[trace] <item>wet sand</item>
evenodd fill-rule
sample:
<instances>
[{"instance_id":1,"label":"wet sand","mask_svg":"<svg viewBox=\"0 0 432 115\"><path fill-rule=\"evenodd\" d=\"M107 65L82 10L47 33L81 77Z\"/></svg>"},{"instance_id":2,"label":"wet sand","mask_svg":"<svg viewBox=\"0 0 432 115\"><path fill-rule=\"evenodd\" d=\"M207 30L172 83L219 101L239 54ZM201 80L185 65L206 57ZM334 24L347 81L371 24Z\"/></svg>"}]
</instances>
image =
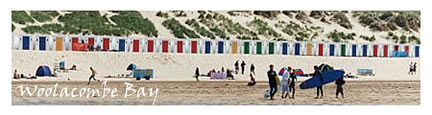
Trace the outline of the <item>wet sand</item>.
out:
<instances>
[{"instance_id":1,"label":"wet sand","mask_svg":"<svg viewBox=\"0 0 432 115\"><path fill-rule=\"evenodd\" d=\"M204 81L200 82L190 81L137 81L133 80L129 81L108 81L107 87L112 88L117 88L119 96L113 98L109 97L102 98L100 97L74 97L40 97L20 96L20 91L16 88L22 85L32 87L35 85L48 88L52 87L58 82L58 89L63 87L74 88L103 88L102 82L93 82L89 85L84 81L42 81L20 80L16 81L12 81L12 104L15 105L152 105L154 97L143 97L137 98L136 95L124 98L125 88L125 82L132 83L134 88L140 87L151 88L158 88L159 92L154 105L280 105L319 105L323 104L370 105L381 104L400 105L420 105L420 81L347 81L344 87L345 98L335 98L335 89L336 87L334 83L324 85L324 99L314 99L316 92L316 88L303 90L298 88L297 82L295 99L280 99L280 92L275 96L275 100L264 99L264 93L268 86L267 82L261 81L254 86L246 86L247 81Z\"/></svg>"}]
</instances>

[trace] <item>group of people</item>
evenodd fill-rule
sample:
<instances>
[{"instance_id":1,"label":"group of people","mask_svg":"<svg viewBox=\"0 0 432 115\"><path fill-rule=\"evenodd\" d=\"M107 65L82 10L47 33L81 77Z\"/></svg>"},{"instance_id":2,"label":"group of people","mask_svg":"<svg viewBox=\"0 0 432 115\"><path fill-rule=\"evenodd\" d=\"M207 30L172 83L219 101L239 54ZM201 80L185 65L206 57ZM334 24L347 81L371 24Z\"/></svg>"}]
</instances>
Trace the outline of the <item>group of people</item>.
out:
<instances>
[{"instance_id":1,"label":"group of people","mask_svg":"<svg viewBox=\"0 0 432 115\"><path fill-rule=\"evenodd\" d=\"M281 98L284 99L288 97L290 99L294 99L295 93L295 83L297 80L296 74L295 73L291 67L286 67L287 71L282 72L282 78L280 82L282 91ZM270 89L269 90L270 98L272 101L274 96L278 90L278 86L277 81L278 80L277 75L278 75L274 69L274 65L270 65L269 67L270 69L267 73L269 84ZM336 98L338 98L338 95L341 94L343 99L344 97L342 85L346 84L342 76L340 79L336 80L335 85L336 83ZM319 81L320 79L322 83L324 81L323 80L320 69L318 66L314 66L314 72L310 74L308 74L308 76L319 77ZM315 99L319 99L323 98L324 94L324 93L322 85L318 85L320 86L317 86L317 97L315 97ZM289 93L291 92L293 93L290 97Z\"/></svg>"},{"instance_id":2,"label":"group of people","mask_svg":"<svg viewBox=\"0 0 432 115\"><path fill-rule=\"evenodd\" d=\"M239 68L239 64L239 60L238 60L234 63L235 73L236 74L240 73L239 72L240 66L241 68L241 74L244 74L245 70L246 63L244 62L246 61L242 61ZM250 73L255 75L255 67L253 63L252 63L250 67Z\"/></svg>"},{"instance_id":3,"label":"group of people","mask_svg":"<svg viewBox=\"0 0 432 115\"><path fill-rule=\"evenodd\" d=\"M408 75L412 75L416 74L417 65L416 61L415 63L411 62L410 67L408 74Z\"/></svg>"},{"instance_id":4,"label":"group of people","mask_svg":"<svg viewBox=\"0 0 432 115\"><path fill-rule=\"evenodd\" d=\"M230 80L234 80L233 70L228 69L227 68L225 72L225 68L223 67L222 66L221 70L216 72L216 70L215 69L211 69L207 74L208 75L201 75L199 69L199 67L196 67L195 73L193 77L197 80L195 81L199 81L199 76L204 76L211 77L211 75L218 75L223 73L223 75L227 75L222 77L225 77ZM216 73L218 74L215 74Z\"/></svg>"}]
</instances>

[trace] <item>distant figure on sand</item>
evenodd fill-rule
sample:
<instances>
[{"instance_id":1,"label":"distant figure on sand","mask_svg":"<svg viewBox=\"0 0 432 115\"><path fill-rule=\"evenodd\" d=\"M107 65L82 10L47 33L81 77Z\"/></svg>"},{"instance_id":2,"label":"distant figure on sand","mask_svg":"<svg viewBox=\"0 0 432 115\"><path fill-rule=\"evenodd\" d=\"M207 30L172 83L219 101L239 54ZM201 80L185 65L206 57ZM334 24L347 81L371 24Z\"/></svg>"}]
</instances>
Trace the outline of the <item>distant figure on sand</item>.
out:
<instances>
[{"instance_id":1,"label":"distant figure on sand","mask_svg":"<svg viewBox=\"0 0 432 115\"><path fill-rule=\"evenodd\" d=\"M246 63L243 61L242 60L241 66L242 74L244 74L245 67Z\"/></svg>"},{"instance_id":2,"label":"distant figure on sand","mask_svg":"<svg viewBox=\"0 0 432 115\"><path fill-rule=\"evenodd\" d=\"M90 68L91 72L91 76L89 78L89 82L88 83L89 85L92 79L96 81L100 82L100 80L96 80L95 76L96 72L91 66Z\"/></svg>"},{"instance_id":3,"label":"distant figure on sand","mask_svg":"<svg viewBox=\"0 0 432 115\"><path fill-rule=\"evenodd\" d=\"M238 60L234 63L235 69L235 74L238 74L239 69L239 65Z\"/></svg>"},{"instance_id":4,"label":"distant figure on sand","mask_svg":"<svg viewBox=\"0 0 432 115\"><path fill-rule=\"evenodd\" d=\"M416 72L416 63L413 64L413 62L411 62L410 67L410 69L408 73L410 75L414 75Z\"/></svg>"},{"instance_id":5,"label":"distant figure on sand","mask_svg":"<svg viewBox=\"0 0 432 115\"><path fill-rule=\"evenodd\" d=\"M16 79L20 79L20 75L18 73L16 69L14 71L13 78Z\"/></svg>"},{"instance_id":6,"label":"distant figure on sand","mask_svg":"<svg viewBox=\"0 0 432 115\"><path fill-rule=\"evenodd\" d=\"M283 68L287 70L283 72L282 76L281 85L282 91L281 98L283 99L287 97L288 96L289 98L289 85L288 85L290 81L289 82L290 71L289 73L290 69L287 69L291 67L289 67L287 68Z\"/></svg>"},{"instance_id":7,"label":"distant figure on sand","mask_svg":"<svg viewBox=\"0 0 432 115\"><path fill-rule=\"evenodd\" d=\"M272 65L268 66L270 67L270 69L267 73L269 81L270 91L269 89L270 95L270 99L273 100L273 97L277 91L277 82L276 80L277 74L274 70L274 66Z\"/></svg>"},{"instance_id":8,"label":"distant figure on sand","mask_svg":"<svg viewBox=\"0 0 432 115\"><path fill-rule=\"evenodd\" d=\"M251 75L253 73L255 76L255 67L253 63L251 63L250 70Z\"/></svg>"},{"instance_id":9,"label":"distant figure on sand","mask_svg":"<svg viewBox=\"0 0 432 115\"><path fill-rule=\"evenodd\" d=\"M293 99L294 99L295 91L295 83L297 80L297 79L296 75L294 71L296 69L291 69L291 67L288 67L288 69L291 74L290 73L290 77L289 82L290 80L289 87L290 91L291 89L292 95L291 97L288 98Z\"/></svg>"},{"instance_id":10,"label":"distant figure on sand","mask_svg":"<svg viewBox=\"0 0 432 115\"><path fill-rule=\"evenodd\" d=\"M233 70L227 69L226 73L227 71L227 79L232 80L234 80L234 77L232 71Z\"/></svg>"},{"instance_id":11,"label":"distant figure on sand","mask_svg":"<svg viewBox=\"0 0 432 115\"><path fill-rule=\"evenodd\" d=\"M199 78L198 78L200 74L199 73L199 68L197 67L195 71L195 75L194 76L196 79L196 81L199 81Z\"/></svg>"},{"instance_id":12,"label":"distant figure on sand","mask_svg":"<svg viewBox=\"0 0 432 115\"><path fill-rule=\"evenodd\" d=\"M342 98L344 98L343 87L341 86L345 84L345 81L343 77L339 78L341 79L336 80L335 85L336 83L337 88L336 86L336 98L338 98L338 97L339 92L342 96Z\"/></svg>"},{"instance_id":13,"label":"distant figure on sand","mask_svg":"<svg viewBox=\"0 0 432 115\"><path fill-rule=\"evenodd\" d=\"M250 74L250 80L252 81L248 82L248 86L254 86L256 84L255 77L254 79L253 74Z\"/></svg>"},{"instance_id":14,"label":"distant figure on sand","mask_svg":"<svg viewBox=\"0 0 432 115\"><path fill-rule=\"evenodd\" d=\"M320 77L318 78L322 81L320 82L323 82L323 79L319 70L319 67L318 66L314 66L314 71L315 69L314 73L308 75L315 77ZM317 95L316 99L324 97L323 96L323 92L322 85L321 85L317 87ZM321 96L319 95L321 92Z\"/></svg>"}]
</instances>

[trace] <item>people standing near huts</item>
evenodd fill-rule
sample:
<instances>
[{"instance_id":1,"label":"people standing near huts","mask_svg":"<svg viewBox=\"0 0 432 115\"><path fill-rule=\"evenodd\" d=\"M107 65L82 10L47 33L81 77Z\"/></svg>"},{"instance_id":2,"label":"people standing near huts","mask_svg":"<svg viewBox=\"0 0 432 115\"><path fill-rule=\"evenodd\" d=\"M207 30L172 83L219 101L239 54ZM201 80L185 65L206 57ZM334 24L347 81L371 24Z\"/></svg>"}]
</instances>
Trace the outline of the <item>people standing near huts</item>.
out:
<instances>
[{"instance_id":1,"label":"people standing near huts","mask_svg":"<svg viewBox=\"0 0 432 115\"><path fill-rule=\"evenodd\" d=\"M92 67L90 67L91 75L90 74L88 85L89 85L92 79L95 81L101 82L99 81L101 80L98 80L95 78L96 72Z\"/></svg>"},{"instance_id":2,"label":"people standing near huts","mask_svg":"<svg viewBox=\"0 0 432 115\"><path fill-rule=\"evenodd\" d=\"M273 68L275 67L271 64L269 67L270 69L267 73L268 77L270 90L269 91L270 95L270 99L273 100L273 96L276 94L277 90L277 82L276 80L277 74L274 70Z\"/></svg>"},{"instance_id":3,"label":"people standing near huts","mask_svg":"<svg viewBox=\"0 0 432 115\"><path fill-rule=\"evenodd\" d=\"M235 74L238 74L239 69L239 65L238 60L234 63L235 70Z\"/></svg>"},{"instance_id":4,"label":"people standing near huts","mask_svg":"<svg viewBox=\"0 0 432 115\"><path fill-rule=\"evenodd\" d=\"M343 99L344 97L343 89L342 85L346 84L345 83L344 77L339 78L341 79L336 80L335 85L336 83L336 98L338 98L338 97L339 92L342 96Z\"/></svg>"},{"instance_id":5,"label":"people standing near huts","mask_svg":"<svg viewBox=\"0 0 432 115\"><path fill-rule=\"evenodd\" d=\"M255 67L253 63L251 63L250 70L251 75L253 73L255 76Z\"/></svg>"},{"instance_id":6,"label":"people standing near huts","mask_svg":"<svg viewBox=\"0 0 432 115\"><path fill-rule=\"evenodd\" d=\"M245 67L246 63L243 61L242 60L241 67L242 74L244 74Z\"/></svg>"}]
</instances>

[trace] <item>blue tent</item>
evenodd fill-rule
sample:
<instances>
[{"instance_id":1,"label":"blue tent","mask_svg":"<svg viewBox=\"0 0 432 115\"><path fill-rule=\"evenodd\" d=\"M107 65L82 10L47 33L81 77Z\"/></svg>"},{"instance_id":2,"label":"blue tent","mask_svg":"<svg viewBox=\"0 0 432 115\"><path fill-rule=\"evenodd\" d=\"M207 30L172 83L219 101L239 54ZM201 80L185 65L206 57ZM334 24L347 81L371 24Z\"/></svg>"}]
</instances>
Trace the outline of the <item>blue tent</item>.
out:
<instances>
[{"instance_id":1,"label":"blue tent","mask_svg":"<svg viewBox=\"0 0 432 115\"><path fill-rule=\"evenodd\" d=\"M127 70L134 70L138 67L134 64L130 64L127 68Z\"/></svg>"},{"instance_id":2,"label":"blue tent","mask_svg":"<svg viewBox=\"0 0 432 115\"><path fill-rule=\"evenodd\" d=\"M51 72L48 66L39 66L36 72L36 76L50 76L51 74Z\"/></svg>"}]
</instances>

